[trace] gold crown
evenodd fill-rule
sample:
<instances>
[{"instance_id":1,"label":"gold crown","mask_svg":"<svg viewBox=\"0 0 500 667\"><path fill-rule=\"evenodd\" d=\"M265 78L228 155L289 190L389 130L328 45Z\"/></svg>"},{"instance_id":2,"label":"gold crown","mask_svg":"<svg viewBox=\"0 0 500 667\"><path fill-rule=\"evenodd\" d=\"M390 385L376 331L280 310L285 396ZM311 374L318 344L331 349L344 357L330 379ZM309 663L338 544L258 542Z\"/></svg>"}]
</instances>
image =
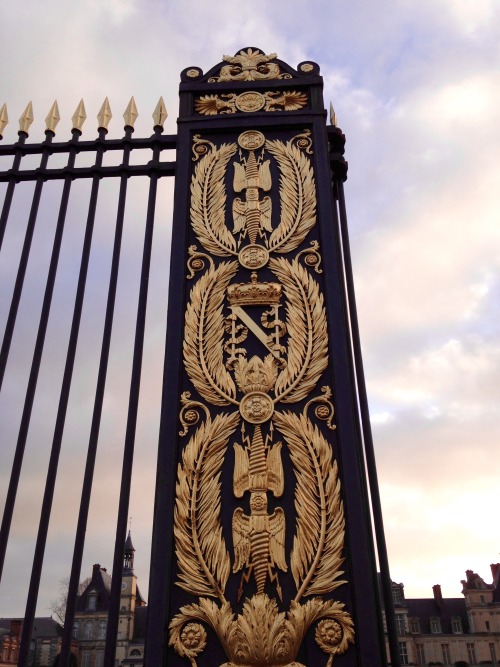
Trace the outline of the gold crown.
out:
<instances>
[{"instance_id":1,"label":"gold crown","mask_svg":"<svg viewBox=\"0 0 500 667\"><path fill-rule=\"evenodd\" d=\"M251 275L251 283L242 283L231 285L227 288L228 301L232 305L265 305L278 304L280 300L282 292L282 287L279 283L258 282L257 273L253 272Z\"/></svg>"}]
</instances>

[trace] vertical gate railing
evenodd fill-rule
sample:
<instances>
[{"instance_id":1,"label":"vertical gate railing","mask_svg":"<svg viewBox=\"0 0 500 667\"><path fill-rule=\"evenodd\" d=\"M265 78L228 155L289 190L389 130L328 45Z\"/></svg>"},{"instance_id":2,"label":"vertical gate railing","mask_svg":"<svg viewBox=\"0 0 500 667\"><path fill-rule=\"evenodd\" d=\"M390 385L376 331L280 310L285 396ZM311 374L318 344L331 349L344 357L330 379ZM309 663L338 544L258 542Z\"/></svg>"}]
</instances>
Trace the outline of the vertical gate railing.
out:
<instances>
[{"instance_id":1,"label":"vertical gate railing","mask_svg":"<svg viewBox=\"0 0 500 667\"><path fill-rule=\"evenodd\" d=\"M46 545L81 321L100 183L103 178L120 178L120 184L104 327L85 468L70 576L60 665L68 665L78 588L80 577L108 365L118 279L128 180L136 175L149 177L149 189L132 367L114 552L112 585L107 630L105 665L114 666L119 609L122 560L127 524L141 375L149 276L158 180L175 174L175 162L161 160L162 151L176 149L176 136L162 134L166 113L162 99L154 113L154 135L140 139L132 139L133 125L137 115L133 98L125 114L124 138L106 140L107 128L111 113L106 99L99 115L98 138L91 141L80 141L85 112L81 102L73 119L72 139L66 142L54 142L57 106L53 107L47 120L46 139L41 143L26 143L33 112L30 104L21 118L18 143L0 146L0 157L14 156L12 167L0 174L0 181L8 183L0 221L0 243L7 227L16 184L34 180L35 188L0 353L0 389L5 374L21 298L44 182L62 179L63 186L43 302L0 531L0 578L3 570L44 347L72 184L76 179L92 179L91 189L70 332L38 528L22 632L18 665L27 666ZM130 157L134 150L149 149L152 158L144 164L130 164ZM116 166L103 166L103 155L111 151L121 151L123 160ZM94 163L88 167L75 167L76 155L84 152L94 155ZM51 170L49 157L56 154L67 155L67 166ZM40 167L23 169L21 160L27 155L40 156Z\"/></svg>"},{"instance_id":2,"label":"vertical gate railing","mask_svg":"<svg viewBox=\"0 0 500 667\"><path fill-rule=\"evenodd\" d=\"M114 667L120 613L120 594L124 545L126 537L145 338L151 257L159 181L179 170L188 174L187 165L190 159L190 146L178 150L177 162L163 159L164 152L178 149L176 135L163 135L163 125L167 114L161 98L154 115L153 135L144 138L132 138L137 112L133 98L125 114L124 137L107 140L108 124L112 114L106 99L98 116L99 126L96 140L80 140L86 115L81 101L73 118L72 136L68 142L55 142L55 128L59 119L56 103L48 114L44 142L27 143L29 127L34 117L30 102L20 120L19 141L11 145L0 145L0 159L12 158L12 167L0 173L0 182L8 183L0 217L0 251L10 219L16 185L23 182L34 182L34 190L0 351L0 391L8 365L44 184L50 181L63 181L47 278L0 530L0 579L3 569L21 475L59 265L61 247L74 180L91 180L72 316L38 527L24 617L18 665L27 666L80 332L101 181L108 178L119 179L113 242L102 338L75 536L59 666L70 665L71 643L101 425L114 319L129 178L146 177L149 181L115 537L109 613L103 667ZM348 312L362 434L393 665L399 665L396 630L364 381L342 181L345 180L346 165L343 159L343 137L335 126L328 129L336 230L342 245L342 271ZM149 598L151 611L146 631L146 666L156 667L164 662L167 613L165 608L167 578L161 568L172 550L172 537L153 535L156 556L151 563ZM162 455L159 449L156 505L164 506L172 494L168 480L162 487ZM104 167L104 157L113 151L122 156L119 165ZM90 167L75 167L77 155L87 153L94 159ZM164 413L169 404L168 369L164 369L164 396L162 403ZM150 160L132 165L133 151L149 151ZM50 158L57 155L66 156L67 165L61 168L50 168ZM39 157L39 168L23 168L23 160L27 155ZM0 110L0 138L6 123L6 109ZM155 528L162 523L156 514L153 522ZM160 442L165 414L161 413Z\"/></svg>"}]
</instances>

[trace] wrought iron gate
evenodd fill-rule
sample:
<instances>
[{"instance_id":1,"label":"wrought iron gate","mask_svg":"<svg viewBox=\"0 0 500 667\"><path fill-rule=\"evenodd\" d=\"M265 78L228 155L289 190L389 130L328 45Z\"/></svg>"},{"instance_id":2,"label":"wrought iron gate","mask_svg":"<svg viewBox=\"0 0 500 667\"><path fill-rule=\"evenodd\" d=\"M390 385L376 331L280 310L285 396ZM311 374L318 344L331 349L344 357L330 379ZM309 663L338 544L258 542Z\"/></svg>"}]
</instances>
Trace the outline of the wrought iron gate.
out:
<instances>
[{"instance_id":1,"label":"wrought iron gate","mask_svg":"<svg viewBox=\"0 0 500 667\"><path fill-rule=\"evenodd\" d=\"M310 626L324 616L332 627L315 625L317 641L298 642L294 657L255 657L237 662L235 645L226 639L234 664L294 664L297 653L312 666L324 654L344 665L384 665L385 651L370 515L375 525L393 666L398 664L391 595L357 325L343 189L346 172L343 135L334 122L326 129L319 66L307 61L294 69L257 49L246 49L204 73L194 66L181 73L179 135L163 135L166 112L161 99L155 111L153 136L133 139L133 127L137 112L133 98L125 114L124 138L106 140L110 109L106 99L100 112L97 140L81 140L85 111L82 103L74 114L71 140L54 142L58 113L55 105L47 118L46 139L41 143L27 143L32 110L29 104L21 120L18 143L0 147L0 157L12 156L12 167L0 174L0 182L7 183L0 223L0 248L18 183L34 182L32 201L13 285L0 356L0 388L6 371L43 191L49 181L63 182L32 360L22 410L0 536L0 571L4 562L44 350L72 186L83 178L91 181L75 296L22 632L19 665L27 664L80 330L100 187L104 179L119 179L119 188L104 321L70 580L60 666L68 663L110 353L128 185L133 176L149 180L122 465L104 665L114 667L124 542L126 537L140 389L155 213L159 180L176 175L166 352L164 364L145 654L145 664L220 664L224 657L212 631L208 652L182 641L180 632L189 620L189 595L215 595L208 585L198 582L188 557L192 536L187 529L196 518L181 499L183 484L192 495L187 448L196 460L202 460L203 439L227 449L229 436L240 427L239 444L234 441L234 471L220 460L204 483L217 486L219 478L239 497L250 494L250 509L220 508L220 490L213 490L203 499L205 511L213 511L215 520L204 529L224 536L213 559L232 567L222 545L232 532L220 526L220 516L233 525L232 539L245 551L235 555L231 587L249 565L233 595L236 610L247 586L256 593L262 619L274 603L268 595L271 586L284 605L294 584L286 573L293 524L284 516L298 511L296 545L307 531L308 514L319 493L325 541L330 540L330 572L303 577L300 570L309 568L309 556L291 567L298 592L286 618L303 594L322 596ZM317 450L320 491L291 494L277 508L275 500L283 494L283 478L300 486L301 449L310 441ZM284 374L293 337L311 349L310 360L297 351L287 367L305 367L304 377ZM347 576L340 596L346 611L330 598L344 556ZM296 209L294 221L278 217L284 197ZM277 428L289 451L283 461L272 433ZM334 383L311 391L331 373L328 353L334 357ZM223 591L230 570L211 579L214 590ZM204 634L204 626L218 626L201 613L194 625ZM216 362L195 350L206 345L218 351ZM280 401L295 410L294 403L301 404L298 413L273 410ZM91 166L76 166L77 155L91 155ZM105 166L104 158L118 151L119 165ZM307 588L312 577L330 577L332 581ZM66 156L66 167L51 168L54 156ZM28 156L38 156L39 167L24 168ZM249 331L255 339L244 352L240 346ZM303 539L302 551L324 549ZM261 325L244 309L256 306ZM149 155L137 165L133 156L140 151ZM176 150L176 161L163 159L168 150ZM223 405L237 406L236 412L225 414ZM198 368L213 364L205 378ZM275 512L267 515L267 494ZM329 442L336 435L334 459ZM344 543L342 503L346 513ZM266 509L256 509L265 496ZM225 204L232 191L232 209ZM337 459L342 492L337 484ZM265 359L255 351L264 346Z\"/></svg>"}]
</instances>

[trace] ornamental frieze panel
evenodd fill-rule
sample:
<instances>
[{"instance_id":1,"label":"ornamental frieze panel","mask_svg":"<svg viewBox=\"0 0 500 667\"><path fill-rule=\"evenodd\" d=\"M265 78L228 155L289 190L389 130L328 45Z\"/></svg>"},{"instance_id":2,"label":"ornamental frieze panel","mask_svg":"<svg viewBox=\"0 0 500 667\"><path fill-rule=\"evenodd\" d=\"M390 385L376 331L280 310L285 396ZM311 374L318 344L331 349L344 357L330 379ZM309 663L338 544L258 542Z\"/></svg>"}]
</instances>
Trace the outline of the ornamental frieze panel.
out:
<instances>
[{"instance_id":1,"label":"ornamental frieze panel","mask_svg":"<svg viewBox=\"0 0 500 667\"><path fill-rule=\"evenodd\" d=\"M179 411L180 457L178 461L174 521L177 604L169 625L169 644L187 664L196 665L210 644L216 641L228 660L216 663L226 667L275 666L303 667L297 660L305 637L311 632L328 665L354 643L354 625L350 615L334 592L348 583L343 570L345 521L336 450L336 431L322 270L321 241L316 223L317 207L313 144L309 130L268 133L248 129L227 140L200 134L193 135L190 198L190 242L186 272L189 287L184 322L183 365L186 373ZM275 72L268 60L254 60L251 53L231 64L232 75L251 76Z\"/></svg>"},{"instance_id":2,"label":"ornamental frieze panel","mask_svg":"<svg viewBox=\"0 0 500 667\"><path fill-rule=\"evenodd\" d=\"M203 115L234 114L238 112L249 113L261 111L269 112L282 111L296 111L305 108L308 103L308 94L298 91L267 91L263 93L255 91L247 91L239 94L227 93L203 95L196 99L194 105L196 112Z\"/></svg>"}]
</instances>

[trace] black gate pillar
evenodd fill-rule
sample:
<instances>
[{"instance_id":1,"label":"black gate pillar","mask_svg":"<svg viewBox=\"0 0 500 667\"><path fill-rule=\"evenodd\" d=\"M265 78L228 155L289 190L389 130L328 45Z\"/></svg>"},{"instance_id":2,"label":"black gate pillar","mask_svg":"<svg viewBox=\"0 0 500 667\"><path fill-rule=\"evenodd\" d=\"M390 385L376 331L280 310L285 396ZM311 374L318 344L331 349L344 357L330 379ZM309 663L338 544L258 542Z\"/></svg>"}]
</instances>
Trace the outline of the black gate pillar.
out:
<instances>
[{"instance_id":1,"label":"black gate pillar","mask_svg":"<svg viewBox=\"0 0 500 667\"><path fill-rule=\"evenodd\" d=\"M346 172L341 131L332 127L327 134L319 66L308 61L295 68L253 47L228 58L205 74L194 66L181 74L175 205L166 357L149 600L150 606L145 665L251 666L381 666L386 664L358 404L337 196Z\"/></svg>"}]
</instances>

